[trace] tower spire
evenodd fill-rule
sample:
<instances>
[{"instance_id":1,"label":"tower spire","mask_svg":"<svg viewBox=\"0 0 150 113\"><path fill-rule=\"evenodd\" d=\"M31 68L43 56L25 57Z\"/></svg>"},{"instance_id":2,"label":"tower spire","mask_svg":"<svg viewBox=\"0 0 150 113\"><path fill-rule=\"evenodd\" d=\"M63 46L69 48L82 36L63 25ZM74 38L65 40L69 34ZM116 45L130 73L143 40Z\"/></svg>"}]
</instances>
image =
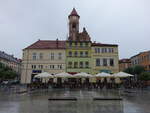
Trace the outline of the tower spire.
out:
<instances>
[{"instance_id":1,"label":"tower spire","mask_svg":"<svg viewBox=\"0 0 150 113\"><path fill-rule=\"evenodd\" d=\"M68 16L70 19L70 16L78 16L80 19L80 17L77 12L75 8L73 8L73 9L69 16Z\"/></svg>"},{"instance_id":2,"label":"tower spire","mask_svg":"<svg viewBox=\"0 0 150 113\"><path fill-rule=\"evenodd\" d=\"M75 8L73 8L73 9L69 16L68 15L69 23L69 39L75 41L77 38L77 36L79 32L79 19L80 17L77 12Z\"/></svg>"}]
</instances>

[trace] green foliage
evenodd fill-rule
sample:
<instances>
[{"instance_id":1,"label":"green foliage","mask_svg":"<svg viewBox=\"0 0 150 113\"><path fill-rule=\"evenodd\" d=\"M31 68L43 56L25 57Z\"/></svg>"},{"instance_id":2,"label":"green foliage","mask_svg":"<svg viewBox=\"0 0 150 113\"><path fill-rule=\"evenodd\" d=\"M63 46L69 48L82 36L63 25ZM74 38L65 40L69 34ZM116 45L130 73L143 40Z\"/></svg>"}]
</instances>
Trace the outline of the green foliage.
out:
<instances>
[{"instance_id":1,"label":"green foliage","mask_svg":"<svg viewBox=\"0 0 150 113\"><path fill-rule=\"evenodd\" d=\"M137 65L133 67L130 67L124 70L124 72L135 75L135 74L139 75L143 72L145 71L144 67L139 65Z\"/></svg>"},{"instance_id":2,"label":"green foliage","mask_svg":"<svg viewBox=\"0 0 150 113\"><path fill-rule=\"evenodd\" d=\"M139 79L145 81L146 81L150 80L150 72L144 72L140 74Z\"/></svg>"},{"instance_id":3,"label":"green foliage","mask_svg":"<svg viewBox=\"0 0 150 113\"><path fill-rule=\"evenodd\" d=\"M145 71L144 67L139 65L135 65L137 66L134 66L134 74L137 74L138 75Z\"/></svg>"},{"instance_id":4,"label":"green foliage","mask_svg":"<svg viewBox=\"0 0 150 113\"><path fill-rule=\"evenodd\" d=\"M4 66L1 62L0 64L0 79L3 80L14 79L17 75L17 73L10 68L6 66Z\"/></svg>"},{"instance_id":5,"label":"green foliage","mask_svg":"<svg viewBox=\"0 0 150 113\"><path fill-rule=\"evenodd\" d=\"M123 71L130 74L134 74L134 68L132 67L130 67L126 69Z\"/></svg>"}]
</instances>

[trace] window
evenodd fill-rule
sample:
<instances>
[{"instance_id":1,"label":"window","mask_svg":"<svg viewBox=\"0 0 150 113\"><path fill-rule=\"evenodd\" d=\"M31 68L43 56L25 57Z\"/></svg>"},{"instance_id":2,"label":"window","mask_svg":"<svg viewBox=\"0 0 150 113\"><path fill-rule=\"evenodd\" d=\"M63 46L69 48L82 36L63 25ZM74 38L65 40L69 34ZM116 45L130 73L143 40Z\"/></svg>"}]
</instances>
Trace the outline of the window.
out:
<instances>
[{"instance_id":1,"label":"window","mask_svg":"<svg viewBox=\"0 0 150 113\"><path fill-rule=\"evenodd\" d=\"M74 68L78 68L78 62L74 62Z\"/></svg>"},{"instance_id":2,"label":"window","mask_svg":"<svg viewBox=\"0 0 150 113\"><path fill-rule=\"evenodd\" d=\"M100 59L96 59L96 66L100 66Z\"/></svg>"},{"instance_id":3,"label":"window","mask_svg":"<svg viewBox=\"0 0 150 113\"><path fill-rule=\"evenodd\" d=\"M98 53L97 48L95 48L95 53Z\"/></svg>"},{"instance_id":4,"label":"window","mask_svg":"<svg viewBox=\"0 0 150 113\"><path fill-rule=\"evenodd\" d=\"M85 46L88 47L89 43L88 45L88 41L87 43L86 41Z\"/></svg>"},{"instance_id":5,"label":"window","mask_svg":"<svg viewBox=\"0 0 150 113\"><path fill-rule=\"evenodd\" d=\"M57 65L58 69L62 69L62 65L58 65L58 67Z\"/></svg>"},{"instance_id":6,"label":"window","mask_svg":"<svg viewBox=\"0 0 150 113\"><path fill-rule=\"evenodd\" d=\"M42 60L43 58L43 53L40 53L39 55L39 59Z\"/></svg>"},{"instance_id":7,"label":"window","mask_svg":"<svg viewBox=\"0 0 150 113\"><path fill-rule=\"evenodd\" d=\"M69 57L72 57L72 53L73 52L69 51Z\"/></svg>"},{"instance_id":8,"label":"window","mask_svg":"<svg viewBox=\"0 0 150 113\"><path fill-rule=\"evenodd\" d=\"M83 62L80 62L80 68L83 68Z\"/></svg>"},{"instance_id":9,"label":"window","mask_svg":"<svg viewBox=\"0 0 150 113\"><path fill-rule=\"evenodd\" d=\"M54 69L56 67L54 65L50 65L50 69Z\"/></svg>"},{"instance_id":10,"label":"window","mask_svg":"<svg viewBox=\"0 0 150 113\"><path fill-rule=\"evenodd\" d=\"M25 57L25 53L23 51L23 59Z\"/></svg>"},{"instance_id":11,"label":"window","mask_svg":"<svg viewBox=\"0 0 150 113\"><path fill-rule=\"evenodd\" d=\"M89 62L85 62L85 67L88 68L89 68Z\"/></svg>"},{"instance_id":12,"label":"window","mask_svg":"<svg viewBox=\"0 0 150 113\"><path fill-rule=\"evenodd\" d=\"M43 69L43 65L39 65L38 67L39 69Z\"/></svg>"},{"instance_id":13,"label":"window","mask_svg":"<svg viewBox=\"0 0 150 113\"><path fill-rule=\"evenodd\" d=\"M72 47L72 42L69 42L69 47Z\"/></svg>"},{"instance_id":14,"label":"window","mask_svg":"<svg viewBox=\"0 0 150 113\"><path fill-rule=\"evenodd\" d=\"M105 51L105 48L102 48L102 53L106 52Z\"/></svg>"},{"instance_id":15,"label":"window","mask_svg":"<svg viewBox=\"0 0 150 113\"><path fill-rule=\"evenodd\" d=\"M77 43L76 41L75 44L76 48L78 44Z\"/></svg>"},{"instance_id":16,"label":"window","mask_svg":"<svg viewBox=\"0 0 150 113\"><path fill-rule=\"evenodd\" d=\"M110 66L114 66L114 59L110 59Z\"/></svg>"},{"instance_id":17,"label":"window","mask_svg":"<svg viewBox=\"0 0 150 113\"><path fill-rule=\"evenodd\" d=\"M51 53L51 60L54 60L54 53Z\"/></svg>"},{"instance_id":18,"label":"window","mask_svg":"<svg viewBox=\"0 0 150 113\"><path fill-rule=\"evenodd\" d=\"M111 50L112 54L114 51L114 49L112 47Z\"/></svg>"},{"instance_id":19,"label":"window","mask_svg":"<svg viewBox=\"0 0 150 113\"><path fill-rule=\"evenodd\" d=\"M36 65L32 65L32 69L36 69Z\"/></svg>"},{"instance_id":20,"label":"window","mask_svg":"<svg viewBox=\"0 0 150 113\"><path fill-rule=\"evenodd\" d=\"M77 57L78 56L78 52L76 51L75 50L74 56Z\"/></svg>"},{"instance_id":21,"label":"window","mask_svg":"<svg viewBox=\"0 0 150 113\"><path fill-rule=\"evenodd\" d=\"M80 43L80 47L83 47L83 43L81 41Z\"/></svg>"},{"instance_id":22,"label":"window","mask_svg":"<svg viewBox=\"0 0 150 113\"><path fill-rule=\"evenodd\" d=\"M105 57L103 60L103 66L107 66L107 59Z\"/></svg>"},{"instance_id":23,"label":"window","mask_svg":"<svg viewBox=\"0 0 150 113\"><path fill-rule=\"evenodd\" d=\"M68 67L71 68L72 68L72 62L68 62Z\"/></svg>"},{"instance_id":24,"label":"window","mask_svg":"<svg viewBox=\"0 0 150 113\"><path fill-rule=\"evenodd\" d=\"M58 53L58 59L61 60L62 58L62 53Z\"/></svg>"},{"instance_id":25,"label":"window","mask_svg":"<svg viewBox=\"0 0 150 113\"><path fill-rule=\"evenodd\" d=\"M112 53L112 48L108 48L108 52L111 53Z\"/></svg>"},{"instance_id":26,"label":"window","mask_svg":"<svg viewBox=\"0 0 150 113\"><path fill-rule=\"evenodd\" d=\"M85 54L86 57L88 57L88 51L86 51Z\"/></svg>"},{"instance_id":27,"label":"window","mask_svg":"<svg viewBox=\"0 0 150 113\"><path fill-rule=\"evenodd\" d=\"M36 57L36 53L33 53L32 55L32 59L34 60L38 59Z\"/></svg>"},{"instance_id":28,"label":"window","mask_svg":"<svg viewBox=\"0 0 150 113\"><path fill-rule=\"evenodd\" d=\"M72 25L73 30L74 29L76 29L76 24L74 22Z\"/></svg>"},{"instance_id":29,"label":"window","mask_svg":"<svg viewBox=\"0 0 150 113\"><path fill-rule=\"evenodd\" d=\"M104 48L104 52L107 53L107 48Z\"/></svg>"},{"instance_id":30,"label":"window","mask_svg":"<svg viewBox=\"0 0 150 113\"><path fill-rule=\"evenodd\" d=\"M81 50L80 55L80 57L83 57L83 52Z\"/></svg>"},{"instance_id":31,"label":"window","mask_svg":"<svg viewBox=\"0 0 150 113\"><path fill-rule=\"evenodd\" d=\"M97 48L97 52L100 53L100 48Z\"/></svg>"}]
</instances>

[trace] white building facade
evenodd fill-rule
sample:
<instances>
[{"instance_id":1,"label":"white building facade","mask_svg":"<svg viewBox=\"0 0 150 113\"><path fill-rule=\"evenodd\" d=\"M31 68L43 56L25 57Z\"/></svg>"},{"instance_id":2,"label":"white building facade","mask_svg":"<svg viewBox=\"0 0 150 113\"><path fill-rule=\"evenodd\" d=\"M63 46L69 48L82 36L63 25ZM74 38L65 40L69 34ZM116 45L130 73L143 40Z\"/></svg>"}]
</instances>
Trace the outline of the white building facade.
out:
<instances>
[{"instance_id":1,"label":"white building facade","mask_svg":"<svg viewBox=\"0 0 150 113\"><path fill-rule=\"evenodd\" d=\"M65 66L66 68L65 62L66 58L65 47L65 42L63 41L44 41L40 40L38 41L32 45L24 49L23 51L22 68L21 83L30 83L34 80L34 76L39 73L44 72L48 72L52 74L59 73L65 71Z\"/></svg>"}]
</instances>

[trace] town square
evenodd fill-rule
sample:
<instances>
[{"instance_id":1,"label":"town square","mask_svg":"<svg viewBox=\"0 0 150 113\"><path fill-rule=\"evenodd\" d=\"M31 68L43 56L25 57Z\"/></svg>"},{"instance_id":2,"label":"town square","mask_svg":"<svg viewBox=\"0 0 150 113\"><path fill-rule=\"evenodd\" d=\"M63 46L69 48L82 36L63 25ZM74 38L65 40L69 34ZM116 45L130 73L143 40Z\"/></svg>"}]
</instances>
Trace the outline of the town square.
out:
<instances>
[{"instance_id":1,"label":"town square","mask_svg":"<svg viewBox=\"0 0 150 113\"><path fill-rule=\"evenodd\" d=\"M2 23L0 35L0 107L0 113L107 113L111 112L118 113L150 113L150 62L149 29L150 21L146 18L150 18L149 13L148 1L145 0L141 1L130 0L124 1L106 1L104 2L95 0L85 2L84 0L68 1L42 1L32 2L35 0L27 1L20 1L14 0L14 2L2 2L1 8L3 13L0 15L2 18ZM24 6L28 6L27 10ZM138 19L135 17L141 17ZM56 7L53 6L54 3Z\"/></svg>"}]
</instances>

